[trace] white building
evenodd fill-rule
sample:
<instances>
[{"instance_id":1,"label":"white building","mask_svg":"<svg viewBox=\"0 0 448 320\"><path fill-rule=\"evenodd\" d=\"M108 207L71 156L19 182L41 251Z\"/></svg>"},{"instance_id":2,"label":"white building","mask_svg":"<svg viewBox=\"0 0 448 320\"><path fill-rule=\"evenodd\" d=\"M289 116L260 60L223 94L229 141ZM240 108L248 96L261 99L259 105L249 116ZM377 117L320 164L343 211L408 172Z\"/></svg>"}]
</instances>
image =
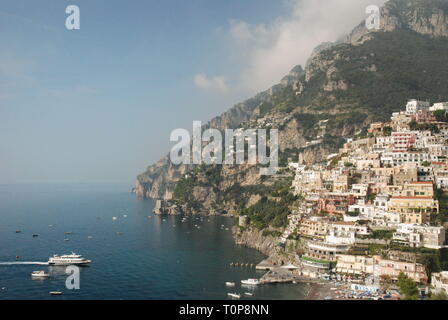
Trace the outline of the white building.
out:
<instances>
[{"instance_id":1,"label":"white building","mask_svg":"<svg viewBox=\"0 0 448 320\"><path fill-rule=\"evenodd\" d=\"M429 109L430 111L434 111L443 110L448 111L448 102L441 102L437 103L434 103Z\"/></svg>"},{"instance_id":2,"label":"white building","mask_svg":"<svg viewBox=\"0 0 448 320\"><path fill-rule=\"evenodd\" d=\"M326 238L326 243L339 244L354 244L356 240L356 235L366 235L370 234L367 226L363 225L359 225L353 222L337 222L330 224L329 230L329 234Z\"/></svg>"},{"instance_id":3,"label":"white building","mask_svg":"<svg viewBox=\"0 0 448 320\"><path fill-rule=\"evenodd\" d=\"M393 237L393 241L414 247L424 247L434 249L439 249L443 247L445 242L445 229L442 227L434 227L422 225L403 224L399 224L396 232L394 233Z\"/></svg>"},{"instance_id":4,"label":"white building","mask_svg":"<svg viewBox=\"0 0 448 320\"><path fill-rule=\"evenodd\" d=\"M420 110L429 110L430 106L430 103L426 101L421 101L414 99L410 100L409 100L406 106L406 114L412 115L417 113Z\"/></svg>"},{"instance_id":5,"label":"white building","mask_svg":"<svg viewBox=\"0 0 448 320\"><path fill-rule=\"evenodd\" d=\"M431 285L435 288L432 291L436 293L440 292L444 292L448 295L448 271L443 271L439 273L432 273L431 278Z\"/></svg>"},{"instance_id":6,"label":"white building","mask_svg":"<svg viewBox=\"0 0 448 320\"><path fill-rule=\"evenodd\" d=\"M356 197L366 197L368 192L368 187L370 187L366 184L353 184L352 187L351 193Z\"/></svg>"},{"instance_id":7,"label":"white building","mask_svg":"<svg viewBox=\"0 0 448 320\"><path fill-rule=\"evenodd\" d=\"M377 195L374 201L374 206L381 211L387 211L388 209L388 203L390 196L386 194L384 195Z\"/></svg>"}]
</instances>

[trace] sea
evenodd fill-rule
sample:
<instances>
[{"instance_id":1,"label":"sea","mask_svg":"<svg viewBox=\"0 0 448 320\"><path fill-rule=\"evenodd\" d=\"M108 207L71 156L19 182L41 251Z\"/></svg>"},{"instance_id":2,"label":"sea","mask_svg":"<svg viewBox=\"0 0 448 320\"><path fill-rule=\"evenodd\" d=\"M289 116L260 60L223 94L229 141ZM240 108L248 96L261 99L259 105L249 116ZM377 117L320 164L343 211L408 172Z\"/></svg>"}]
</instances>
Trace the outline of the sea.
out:
<instances>
[{"instance_id":1,"label":"sea","mask_svg":"<svg viewBox=\"0 0 448 320\"><path fill-rule=\"evenodd\" d=\"M152 215L153 201L146 199L139 199L129 192L130 187L126 185L104 185L100 184L36 185L0 185L0 300L12 299L39 300L191 300L218 300L231 299L226 293L238 293L242 295L241 299L289 300L304 299L307 287L303 284L286 284L266 285L249 288L240 286L240 280L261 277L264 272L244 267L237 268L229 266L231 262L258 263L265 257L255 250L236 245L233 240L231 230L235 222L234 218L224 217L187 217L185 221L179 216L156 216ZM68 278L72 275L66 267L45 265L49 257L55 254L69 254L73 252L93 261L89 266L79 268L79 288ZM50 273L50 278L32 279L30 272L44 270ZM235 282L236 286L231 288L226 287L225 282ZM50 291L61 291L62 295L50 295Z\"/></svg>"}]
</instances>

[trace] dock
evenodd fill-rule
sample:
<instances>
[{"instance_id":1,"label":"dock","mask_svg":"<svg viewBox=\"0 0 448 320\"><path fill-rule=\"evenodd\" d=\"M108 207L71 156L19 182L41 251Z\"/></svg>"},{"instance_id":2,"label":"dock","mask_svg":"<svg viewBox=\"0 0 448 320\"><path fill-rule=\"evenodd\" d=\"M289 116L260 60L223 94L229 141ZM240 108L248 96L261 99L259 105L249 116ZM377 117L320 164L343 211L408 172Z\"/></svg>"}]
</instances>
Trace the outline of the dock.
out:
<instances>
[{"instance_id":1,"label":"dock","mask_svg":"<svg viewBox=\"0 0 448 320\"><path fill-rule=\"evenodd\" d=\"M295 277L292 275L278 273L274 271L269 271L259 279L262 284L288 283L291 283L295 281Z\"/></svg>"},{"instance_id":2,"label":"dock","mask_svg":"<svg viewBox=\"0 0 448 320\"><path fill-rule=\"evenodd\" d=\"M276 268L278 268L279 267L270 263L266 260L262 260L259 264L256 265L256 270L261 270L268 271L272 270Z\"/></svg>"}]
</instances>

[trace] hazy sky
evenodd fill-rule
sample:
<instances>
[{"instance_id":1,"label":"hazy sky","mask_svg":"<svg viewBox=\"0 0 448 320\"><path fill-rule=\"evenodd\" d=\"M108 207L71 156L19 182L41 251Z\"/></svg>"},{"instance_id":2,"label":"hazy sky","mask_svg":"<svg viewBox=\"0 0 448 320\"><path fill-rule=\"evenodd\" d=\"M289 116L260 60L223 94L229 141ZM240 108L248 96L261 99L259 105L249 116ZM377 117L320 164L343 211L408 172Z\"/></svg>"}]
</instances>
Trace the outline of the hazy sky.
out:
<instances>
[{"instance_id":1,"label":"hazy sky","mask_svg":"<svg viewBox=\"0 0 448 320\"><path fill-rule=\"evenodd\" d=\"M56 183L99 182L133 183L137 174L170 150L169 133L176 128L191 129L193 120L206 120L226 110L236 103L276 83L295 65L304 64L313 47L323 41L330 41L349 31L364 18L367 4L383 4L384 0L104 0L0 0L0 183ZM78 5L81 12L81 29L69 31L65 27L67 5Z\"/></svg>"}]
</instances>

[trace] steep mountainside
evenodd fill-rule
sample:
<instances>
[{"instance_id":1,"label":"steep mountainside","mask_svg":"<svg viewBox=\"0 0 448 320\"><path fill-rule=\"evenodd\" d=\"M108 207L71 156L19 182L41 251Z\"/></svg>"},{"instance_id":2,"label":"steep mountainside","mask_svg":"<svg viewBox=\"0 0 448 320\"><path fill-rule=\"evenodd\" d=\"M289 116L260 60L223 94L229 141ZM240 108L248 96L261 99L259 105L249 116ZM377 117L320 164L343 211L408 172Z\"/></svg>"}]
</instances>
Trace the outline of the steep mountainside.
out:
<instances>
[{"instance_id":1,"label":"steep mountainside","mask_svg":"<svg viewBox=\"0 0 448 320\"><path fill-rule=\"evenodd\" d=\"M280 132L280 159L283 166L289 158L296 161L299 157L307 163L325 160L328 154L336 152L346 137L364 134L369 122L388 119L392 112L400 110L408 98L415 98L436 101L448 101L448 0L391 0L381 9L381 30L368 31L361 23L349 36L335 43L325 43L316 49L303 70L301 66L297 66L279 84L247 101L239 104L206 125L217 129L234 128L278 128ZM267 201L263 196L278 198L290 179L287 174L271 177L260 177L256 166L173 166L167 156L138 176L134 191L138 196L172 200L182 210L194 213L233 213L245 207ZM280 217L277 225L283 224Z\"/></svg>"}]
</instances>

